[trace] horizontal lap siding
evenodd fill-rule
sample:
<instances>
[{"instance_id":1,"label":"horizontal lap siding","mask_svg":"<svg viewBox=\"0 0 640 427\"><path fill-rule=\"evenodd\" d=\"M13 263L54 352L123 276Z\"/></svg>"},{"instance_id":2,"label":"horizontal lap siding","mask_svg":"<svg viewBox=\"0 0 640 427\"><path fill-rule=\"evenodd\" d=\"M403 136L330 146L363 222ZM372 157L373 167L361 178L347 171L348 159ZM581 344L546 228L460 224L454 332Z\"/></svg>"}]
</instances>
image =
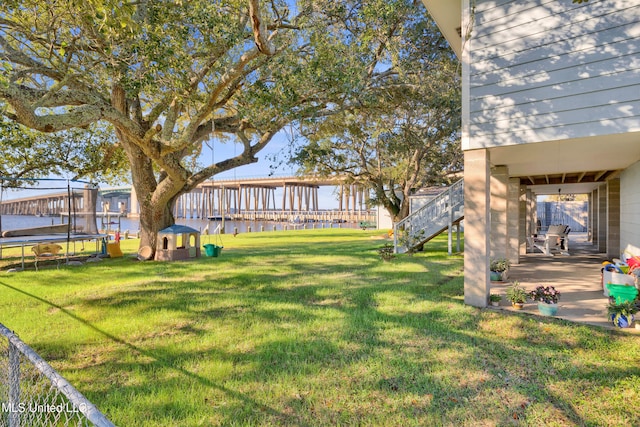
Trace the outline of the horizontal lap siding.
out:
<instances>
[{"instance_id":1,"label":"horizontal lap siding","mask_svg":"<svg viewBox=\"0 0 640 427\"><path fill-rule=\"evenodd\" d=\"M593 0L582 5L573 5L570 0L519 0L477 1L475 21L469 46L471 54L469 82L470 90L469 129L471 136L471 148L504 145L640 131L640 4L635 0Z\"/></svg>"}]
</instances>

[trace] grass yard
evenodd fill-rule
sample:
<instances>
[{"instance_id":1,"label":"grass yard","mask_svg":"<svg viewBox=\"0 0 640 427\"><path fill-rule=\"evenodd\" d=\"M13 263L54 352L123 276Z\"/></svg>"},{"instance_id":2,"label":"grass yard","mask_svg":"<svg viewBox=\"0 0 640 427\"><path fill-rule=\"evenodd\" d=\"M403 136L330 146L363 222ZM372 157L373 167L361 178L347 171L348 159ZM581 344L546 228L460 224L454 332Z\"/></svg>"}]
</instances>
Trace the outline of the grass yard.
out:
<instances>
[{"instance_id":1,"label":"grass yard","mask_svg":"<svg viewBox=\"0 0 640 427\"><path fill-rule=\"evenodd\" d=\"M48 268L0 275L0 321L22 338L104 412L117 426L237 426L292 425L301 426L352 425L399 426L640 426L640 344L638 336L529 315L476 309L463 304L462 257L446 255L446 235L427 245L428 252L382 262L376 250L384 245L380 230L322 229L225 235L221 257L174 263L140 262L129 256L137 251L137 240L122 243L126 257L75 267Z\"/></svg>"}]
</instances>

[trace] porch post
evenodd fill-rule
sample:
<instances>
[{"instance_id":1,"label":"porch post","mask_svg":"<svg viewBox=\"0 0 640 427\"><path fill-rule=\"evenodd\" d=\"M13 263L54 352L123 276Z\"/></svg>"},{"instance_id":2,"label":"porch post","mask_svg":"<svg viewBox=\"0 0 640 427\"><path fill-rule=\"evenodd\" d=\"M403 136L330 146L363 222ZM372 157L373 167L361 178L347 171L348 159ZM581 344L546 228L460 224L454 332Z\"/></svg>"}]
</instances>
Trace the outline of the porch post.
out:
<instances>
[{"instance_id":1,"label":"porch post","mask_svg":"<svg viewBox=\"0 0 640 427\"><path fill-rule=\"evenodd\" d=\"M590 200L591 204L591 240L592 244L596 245L598 244L599 228L598 218L599 208L599 198L598 196L599 192L597 188L592 191Z\"/></svg>"},{"instance_id":2,"label":"porch post","mask_svg":"<svg viewBox=\"0 0 640 427\"><path fill-rule=\"evenodd\" d=\"M606 199L607 213L607 255L609 259L620 257L620 190L620 178L608 180L607 183L607 201Z\"/></svg>"},{"instance_id":3,"label":"porch post","mask_svg":"<svg viewBox=\"0 0 640 427\"><path fill-rule=\"evenodd\" d=\"M490 184L490 220L491 226L490 257L495 258L508 258L507 237L507 217L508 205L507 200L508 168L505 166L497 166L491 169Z\"/></svg>"},{"instance_id":4,"label":"porch post","mask_svg":"<svg viewBox=\"0 0 640 427\"><path fill-rule=\"evenodd\" d=\"M607 210L606 205L607 197L606 184L598 186L598 216L597 220L598 226L598 249L600 253L607 253Z\"/></svg>"},{"instance_id":5,"label":"porch post","mask_svg":"<svg viewBox=\"0 0 640 427\"><path fill-rule=\"evenodd\" d=\"M486 306L490 292L489 267L489 241L491 229L490 212L490 185L489 152L485 149L464 151L464 174L465 236L464 261L464 303L481 308Z\"/></svg>"},{"instance_id":6,"label":"porch post","mask_svg":"<svg viewBox=\"0 0 640 427\"><path fill-rule=\"evenodd\" d=\"M589 194L589 205L587 206L589 213L587 223L587 240L593 244L595 240L593 236L593 232L594 228L593 224L594 210L594 197L595 191L591 191Z\"/></svg>"},{"instance_id":7,"label":"porch post","mask_svg":"<svg viewBox=\"0 0 640 427\"><path fill-rule=\"evenodd\" d=\"M520 207L519 203L520 193L520 178L509 178L507 186L507 257L513 265L519 263L519 252L521 239L520 236L520 225L519 221L520 213Z\"/></svg>"},{"instance_id":8,"label":"porch post","mask_svg":"<svg viewBox=\"0 0 640 427\"><path fill-rule=\"evenodd\" d=\"M530 220L528 205L529 207L530 190L527 189L525 185L520 185L519 208L519 255L525 255L527 251L527 242L526 238L531 235L530 228L531 218Z\"/></svg>"}]
</instances>

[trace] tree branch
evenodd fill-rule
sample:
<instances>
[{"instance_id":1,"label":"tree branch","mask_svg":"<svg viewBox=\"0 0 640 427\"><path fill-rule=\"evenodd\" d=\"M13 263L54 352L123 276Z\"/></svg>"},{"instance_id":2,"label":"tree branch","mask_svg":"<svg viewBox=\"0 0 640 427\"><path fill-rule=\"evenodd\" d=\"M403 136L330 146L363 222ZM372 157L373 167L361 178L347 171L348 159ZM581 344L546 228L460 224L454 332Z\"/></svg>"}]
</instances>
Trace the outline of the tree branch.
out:
<instances>
[{"instance_id":1,"label":"tree branch","mask_svg":"<svg viewBox=\"0 0 640 427\"><path fill-rule=\"evenodd\" d=\"M269 55L275 54L275 49L269 38L267 31L267 27L265 23L261 18L259 8L259 4L258 0L249 0L249 12L255 43L257 48L262 54Z\"/></svg>"}]
</instances>

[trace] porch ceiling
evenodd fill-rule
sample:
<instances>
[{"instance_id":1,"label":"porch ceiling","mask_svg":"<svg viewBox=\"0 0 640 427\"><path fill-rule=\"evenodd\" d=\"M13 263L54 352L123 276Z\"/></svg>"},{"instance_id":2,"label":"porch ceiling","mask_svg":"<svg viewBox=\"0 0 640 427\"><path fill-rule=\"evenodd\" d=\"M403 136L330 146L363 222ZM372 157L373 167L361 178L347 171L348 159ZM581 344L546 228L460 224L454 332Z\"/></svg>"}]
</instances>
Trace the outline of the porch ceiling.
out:
<instances>
[{"instance_id":1,"label":"porch ceiling","mask_svg":"<svg viewBox=\"0 0 640 427\"><path fill-rule=\"evenodd\" d=\"M640 133L630 133L603 137L544 142L489 148L492 166L507 166L511 177L521 178L523 184L529 185L536 194L558 194L559 189L562 194L573 193L588 193L607 180L619 176L620 172L640 159Z\"/></svg>"},{"instance_id":2,"label":"porch ceiling","mask_svg":"<svg viewBox=\"0 0 640 427\"><path fill-rule=\"evenodd\" d=\"M522 183L530 187L537 195L564 194L588 194L608 179L616 177L620 172L620 170L601 170L599 171L594 171L575 173L552 174L521 177Z\"/></svg>"}]
</instances>

